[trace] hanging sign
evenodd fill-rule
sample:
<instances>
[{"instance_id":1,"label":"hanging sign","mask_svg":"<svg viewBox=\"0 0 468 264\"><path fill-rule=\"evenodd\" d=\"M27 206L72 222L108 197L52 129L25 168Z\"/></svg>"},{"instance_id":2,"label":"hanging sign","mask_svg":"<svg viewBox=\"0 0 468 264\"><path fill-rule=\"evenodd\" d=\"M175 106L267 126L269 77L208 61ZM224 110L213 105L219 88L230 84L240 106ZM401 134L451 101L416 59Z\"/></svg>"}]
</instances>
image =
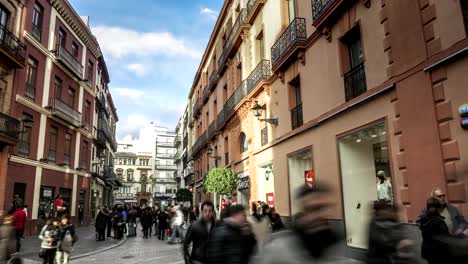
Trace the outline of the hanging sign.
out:
<instances>
[{"instance_id":1,"label":"hanging sign","mask_svg":"<svg viewBox=\"0 0 468 264\"><path fill-rule=\"evenodd\" d=\"M272 191L271 193L267 193L266 196L266 201L269 206L274 206L275 204L274 198L274 194Z\"/></svg>"},{"instance_id":2,"label":"hanging sign","mask_svg":"<svg viewBox=\"0 0 468 264\"><path fill-rule=\"evenodd\" d=\"M305 182L306 184L312 187L314 186L315 178L314 171L312 170L306 170L305 172L304 170Z\"/></svg>"}]
</instances>

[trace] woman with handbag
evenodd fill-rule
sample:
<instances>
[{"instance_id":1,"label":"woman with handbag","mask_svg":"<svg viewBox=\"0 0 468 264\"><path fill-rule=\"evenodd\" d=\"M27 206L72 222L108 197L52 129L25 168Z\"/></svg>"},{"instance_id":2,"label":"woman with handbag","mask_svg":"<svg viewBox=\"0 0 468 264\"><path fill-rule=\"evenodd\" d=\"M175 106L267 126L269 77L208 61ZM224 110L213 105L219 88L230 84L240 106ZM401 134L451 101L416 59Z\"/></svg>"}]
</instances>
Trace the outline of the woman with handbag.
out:
<instances>
[{"instance_id":1,"label":"woman with handbag","mask_svg":"<svg viewBox=\"0 0 468 264\"><path fill-rule=\"evenodd\" d=\"M60 240L59 244L57 248L56 257L56 264L68 264L69 262L70 254L73 248L74 243L78 240L76 234L74 225L69 221L69 217L66 215L64 215L61 220L59 234Z\"/></svg>"},{"instance_id":2,"label":"woman with handbag","mask_svg":"<svg viewBox=\"0 0 468 264\"><path fill-rule=\"evenodd\" d=\"M54 218L48 220L46 225L42 229L39 235L39 239L42 240L40 254L39 252L39 257L43 259L43 264L54 264L54 261L58 243L59 239L59 223L58 219Z\"/></svg>"}]
</instances>

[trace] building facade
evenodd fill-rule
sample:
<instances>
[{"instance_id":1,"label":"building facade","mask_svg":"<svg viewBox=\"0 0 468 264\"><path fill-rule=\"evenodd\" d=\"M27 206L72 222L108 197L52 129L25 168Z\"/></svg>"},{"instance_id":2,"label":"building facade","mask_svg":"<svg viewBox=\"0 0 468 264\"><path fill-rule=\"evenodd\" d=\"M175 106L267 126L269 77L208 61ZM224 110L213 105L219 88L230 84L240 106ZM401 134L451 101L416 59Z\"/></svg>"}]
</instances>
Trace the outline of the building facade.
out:
<instances>
[{"instance_id":1,"label":"building facade","mask_svg":"<svg viewBox=\"0 0 468 264\"><path fill-rule=\"evenodd\" d=\"M21 122L19 130L19 143L10 151L3 203L3 209L12 207L13 199L17 196L28 208L28 220L27 233L37 233L37 229L42 225L45 219L53 215L53 201L58 194L62 194L67 211L75 223L86 224L89 220L93 157L96 152L93 143L97 135L96 129L95 100L98 90L97 84L103 59L96 39L92 34L86 21L79 17L68 2L63 0L38 0L34 1L8 1L0 7L8 8L12 3L17 6L16 11L9 9L6 19L13 25L19 39L14 39L8 31L4 34L13 40L9 44L21 41L25 45L15 44L19 47L9 51L20 52L24 58L24 67L13 71L10 101L8 105L10 115ZM11 16L17 18L15 24L7 19ZM113 125L118 120L113 106L114 115Z\"/></svg>"},{"instance_id":2,"label":"building facade","mask_svg":"<svg viewBox=\"0 0 468 264\"><path fill-rule=\"evenodd\" d=\"M468 94L463 86L467 81L468 60L464 56L467 46L468 7L466 1L400 0L387 1L379 0L346 1L342 0L226 0L223 6L195 77L189 96L190 158L194 163L194 184L195 200L200 202L203 195L202 179L209 169L218 166L231 167L239 176L239 187L233 198L246 206L251 201L262 200L275 207L282 216L288 218L297 212L294 198L295 190L301 185L321 182L332 187L335 207L328 213L345 231L349 248L366 248L366 230L371 200L383 199L401 205L403 219L410 223L414 222L432 189L438 186L447 192L448 200L467 216L468 152L467 112ZM391 183L393 192L381 198L377 191L377 176L382 176Z\"/></svg>"},{"instance_id":3,"label":"building facade","mask_svg":"<svg viewBox=\"0 0 468 264\"><path fill-rule=\"evenodd\" d=\"M174 172L174 177L176 181L177 189L186 188L185 176L184 171L187 167L187 161L186 163L187 155L187 138L186 140L187 133L186 129L188 120L187 117L187 110L185 110L183 114L177 123L175 131L176 135L174 142L176 150L176 153L174 157L174 163L176 166L176 172Z\"/></svg>"},{"instance_id":4,"label":"building facade","mask_svg":"<svg viewBox=\"0 0 468 264\"><path fill-rule=\"evenodd\" d=\"M152 192L153 188L151 182L153 162L153 157L151 153L147 153L131 152L131 147L129 150L128 145L119 144L119 151L115 153L115 158L114 162L115 166L115 172L122 185L114 194L114 202L120 204L135 205L152 204Z\"/></svg>"},{"instance_id":5,"label":"building facade","mask_svg":"<svg viewBox=\"0 0 468 264\"><path fill-rule=\"evenodd\" d=\"M175 200L175 196L177 189L176 179L174 178L174 174L177 170L177 167L174 162L174 157L177 151L175 145L176 137L176 133L166 128L155 126L155 138L156 146L155 150L154 169L152 180L155 204L166 205L172 204Z\"/></svg>"}]
</instances>

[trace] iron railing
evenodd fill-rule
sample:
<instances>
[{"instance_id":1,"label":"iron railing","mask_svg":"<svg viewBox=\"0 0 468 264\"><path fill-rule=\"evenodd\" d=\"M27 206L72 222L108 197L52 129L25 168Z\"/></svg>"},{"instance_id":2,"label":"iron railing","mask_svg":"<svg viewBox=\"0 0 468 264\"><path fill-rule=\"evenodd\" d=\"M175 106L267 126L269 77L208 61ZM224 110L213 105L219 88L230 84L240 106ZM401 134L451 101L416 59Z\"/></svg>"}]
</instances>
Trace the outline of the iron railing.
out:
<instances>
[{"instance_id":1,"label":"iron railing","mask_svg":"<svg viewBox=\"0 0 468 264\"><path fill-rule=\"evenodd\" d=\"M174 142L158 141L156 141L156 146L159 147L172 147L174 146Z\"/></svg>"},{"instance_id":2,"label":"iron railing","mask_svg":"<svg viewBox=\"0 0 468 264\"><path fill-rule=\"evenodd\" d=\"M352 69L347 73L344 76L345 87L346 101L348 101L362 94L367 91L367 89L365 71L364 63L362 61L362 63L358 65Z\"/></svg>"},{"instance_id":3,"label":"iron railing","mask_svg":"<svg viewBox=\"0 0 468 264\"><path fill-rule=\"evenodd\" d=\"M213 70L210 76L208 86L209 90L212 91L216 88L216 84L218 80L218 75L216 74L218 74L216 70Z\"/></svg>"},{"instance_id":4,"label":"iron railing","mask_svg":"<svg viewBox=\"0 0 468 264\"><path fill-rule=\"evenodd\" d=\"M286 30L279 38L271 48L272 64L273 68L277 67L279 63L286 54L297 44L303 42L307 40L306 24L306 20L304 18L300 18L296 17L290 24Z\"/></svg>"},{"instance_id":5,"label":"iron railing","mask_svg":"<svg viewBox=\"0 0 468 264\"><path fill-rule=\"evenodd\" d=\"M52 114L56 115L64 120L69 122L75 126L80 126L81 122L81 113L80 113L64 102L57 98L50 98L49 103L49 105L51 109Z\"/></svg>"},{"instance_id":6,"label":"iron railing","mask_svg":"<svg viewBox=\"0 0 468 264\"><path fill-rule=\"evenodd\" d=\"M14 118L3 113L0 113L0 133L16 140L18 140L20 129L20 121Z\"/></svg>"},{"instance_id":7,"label":"iron railing","mask_svg":"<svg viewBox=\"0 0 468 264\"><path fill-rule=\"evenodd\" d=\"M206 144L207 143L206 130L197 140L193 146L192 145L192 149L191 153L192 155L196 155Z\"/></svg>"},{"instance_id":8,"label":"iron railing","mask_svg":"<svg viewBox=\"0 0 468 264\"><path fill-rule=\"evenodd\" d=\"M216 132L216 120L212 121L208 128L208 140L210 140L215 136Z\"/></svg>"},{"instance_id":9,"label":"iron railing","mask_svg":"<svg viewBox=\"0 0 468 264\"><path fill-rule=\"evenodd\" d=\"M26 63L25 62L26 54L26 45L17 37L9 30L8 30L6 26L0 24L0 47L19 62L22 64Z\"/></svg>"},{"instance_id":10,"label":"iron railing","mask_svg":"<svg viewBox=\"0 0 468 264\"><path fill-rule=\"evenodd\" d=\"M210 89L209 91L208 83L204 88L202 94L202 100L204 104L208 99L210 94Z\"/></svg>"},{"instance_id":11,"label":"iron railing","mask_svg":"<svg viewBox=\"0 0 468 264\"><path fill-rule=\"evenodd\" d=\"M57 45L56 53L57 57L57 59L61 62L69 69L70 69L72 73L76 75L79 79L83 79L83 67L81 63L71 54L63 47L61 45Z\"/></svg>"},{"instance_id":12,"label":"iron railing","mask_svg":"<svg viewBox=\"0 0 468 264\"><path fill-rule=\"evenodd\" d=\"M231 96L226 103L224 107L225 113L225 120L227 121L234 112L236 106L247 94L247 85L248 81L247 79L243 81L242 81L240 85L239 85Z\"/></svg>"},{"instance_id":13,"label":"iron railing","mask_svg":"<svg viewBox=\"0 0 468 264\"><path fill-rule=\"evenodd\" d=\"M249 94L261 81L269 79L271 76L270 60L261 60L260 62L252 72L248 78L247 89L247 94Z\"/></svg>"},{"instance_id":14,"label":"iron railing","mask_svg":"<svg viewBox=\"0 0 468 264\"><path fill-rule=\"evenodd\" d=\"M332 5L336 0L312 0L312 9L313 19L314 21L318 19L322 14L324 14L328 7Z\"/></svg>"},{"instance_id":15,"label":"iron railing","mask_svg":"<svg viewBox=\"0 0 468 264\"><path fill-rule=\"evenodd\" d=\"M261 130L261 146L263 146L267 144L268 142L268 127L266 127Z\"/></svg>"},{"instance_id":16,"label":"iron railing","mask_svg":"<svg viewBox=\"0 0 468 264\"><path fill-rule=\"evenodd\" d=\"M250 16L251 12L252 12L253 8L258 0L249 0L247 4L247 16Z\"/></svg>"},{"instance_id":17,"label":"iron railing","mask_svg":"<svg viewBox=\"0 0 468 264\"><path fill-rule=\"evenodd\" d=\"M229 54L229 52L233 43L234 35L235 37L241 28L241 27L245 22L247 15L247 10L248 9L245 8L241 9L237 18L234 24L231 29L229 34L224 44L222 55L220 57L218 61L218 69L222 70L223 69Z\"/></svg>"},{"instance_id":18,"label":"iron railing","mask_svg":"<svg viewBox=\"0 0 468 264\"><path fill-rule=\"evenodd\" d=\"M25 87L25 97L33 101L35 100L36 89L34 84L33 84L26 82Z\"/></svg>"},{"instance_id":19,"label":"iron railing","mask_svg":"<svg viewBox=\"0 0 468 264\"><path fill-rule=\"evenodd\" d=\"M218 114L217 117L217 128L221 128L225 123L226 119L225 121L225 112L223 108Z\"/></svg>"},{"instance_id":20,"label":"iron railing","mask_svg":"<svg viewBox=\"0 0 468 264\"><path fill-rule=\"evenodd\" d=\"M299 104L291 110L291 120L292 128L293 130L303 125L303 121L302 104Z\"/></svg>"},{"instance_id":21,"label":"iron railing","mask_svg":"<svg viewBox=\"0 0 468 264\"><path fill-rule=\"evenodd\" d=\"M158 164L156 164L155 167L155 169L160 170L176 170L176 168L177 170L176 165L159 164Z\"/></svg>"},{"instance_id":22,"label":"iron railing","mask_svg":"<svg viewBox=\"0 0 468 264\"><path fill-rule=\"evenodd\" d=\"M42 29L38 25L32 24L32 36L38 40L39 41L41 41Z\"/></svg>"},{"instance_id":23,"label":"iron railing","mask_svg":"<svg viewBox=\"0 0 468 264\"><path fill-rule=\"evenodd\" d=\"M197 98L193 107L192 117L193 115L193 117L197 116L199 112L201 109L201 100L198 100L201 98Z\"/></svg>"},{"instance_id":24,"label":"iron railing","mask_svg":"<svg viewBox=\"0 0 468 264\"><path fill-rule=\"evenodd\" d=\"M161 158L168 159L166 158L172 159L176 156L175 155L174 153L157 153L156 156L157 158Z\"/></svg>"}]
</instances>

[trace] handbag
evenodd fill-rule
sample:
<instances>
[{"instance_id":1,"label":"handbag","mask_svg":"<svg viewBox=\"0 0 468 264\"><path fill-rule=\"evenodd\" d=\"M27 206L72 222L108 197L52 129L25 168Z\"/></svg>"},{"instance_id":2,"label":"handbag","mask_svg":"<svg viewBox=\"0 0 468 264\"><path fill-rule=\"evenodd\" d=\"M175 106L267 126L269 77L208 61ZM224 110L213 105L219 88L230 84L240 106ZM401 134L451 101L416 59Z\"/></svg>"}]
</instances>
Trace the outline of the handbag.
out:
<instances>
[{"instance_id":1,"label":"handbag","mask_svg":"<svg viewBox=\"0 0 468 264\"><path fill-rule=\"evenodd\" d=\"M38 256L41 258L45 258L47 254L47 250L43 248L41 248L41 250L39 252Z\"/></svg>"}]
</instances>

